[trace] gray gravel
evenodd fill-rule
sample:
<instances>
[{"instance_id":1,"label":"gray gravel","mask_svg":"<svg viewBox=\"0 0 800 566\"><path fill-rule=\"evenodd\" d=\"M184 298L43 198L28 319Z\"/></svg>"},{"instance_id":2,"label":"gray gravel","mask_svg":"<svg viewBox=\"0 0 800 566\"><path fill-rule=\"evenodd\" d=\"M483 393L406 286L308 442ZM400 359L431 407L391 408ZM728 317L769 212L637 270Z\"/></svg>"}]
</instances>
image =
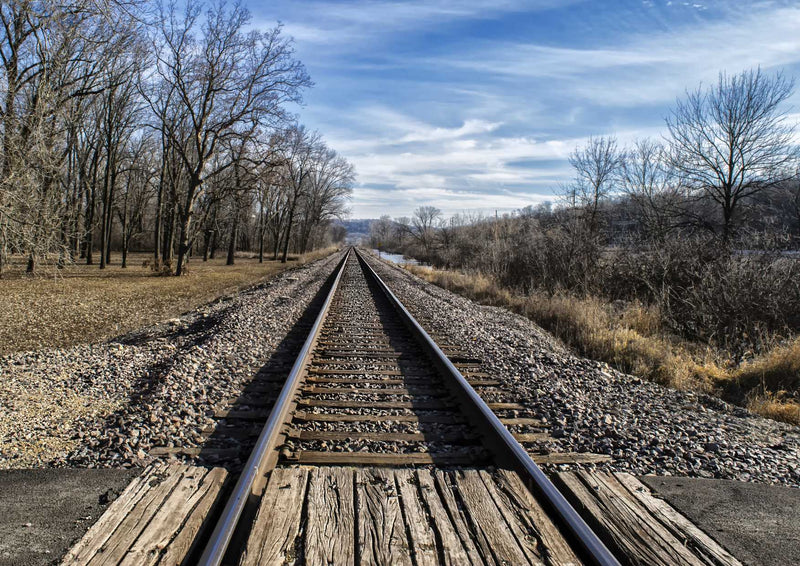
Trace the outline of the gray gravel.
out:
<instances>
[{"instance_id":1,"label":"gray gravel","mask_svg":"<svg viewBox=\"0 0 800 566\"><path fill-rule=\"evenodd\" d=\"M213 410L238 394L246 382L264 365L329 275L341 254L335 255L286 272L253 289L229 296L177 318L104 343L14 354L0 358L0 377L4 382L5 397L0 394L0 468L71 465L97 467L144 465L150 461L148 451L153 447L196 446L202 427L213 423ZM76 414L59 410L63 396L49 394L55 391L69 391L68 399L79 408ZM42 418L49 407L55 418ZM36 413L27 409L36 403Z\"/></svg>"},{"instance_id":2,"label":"gray gravel","mask_svg":"<svg viewBox=\"0 0 800 566\"><path fill-rule=\"evenodd\" d=\"M609 455L614 459L602 468L641 474L674 475L731 479L800 486L800 428L762 418L712 397L673 390L618 372L607 365L572 355L551 336L530 321L500 308L483 306L423 281L403 269L372 257L371 262L381 276L427 330L447 337L484 363L482 369L504 383L503 389L512 392L515 400L546 421L555 439L541 446L550 452L588 452ZM562 471L570 466L553 466Z\"/></svg>"},{"instance_id":3,"label":"gray gravel","mask_svg":"<svg viewBox=\"0 0 800 566\"><path fill-rule=\"evenodd\" d=\"M73 465L94 467L142 465L149 461L148 452L152 446L196 446L202 428L213 423L212 412L237 395L249 379L269 359L338 261L339 254L280 275L256 288L200 308L184 316L107 343L15 354L0 358L0 437L0 468ZM484 361L481 370L502 381L504 387L482 391L488 400L514 400L545 421L555 439L538 447L551 452L588 452L611 455L614 459L603 467L635 473L723 478L800 486L800 429L755 416L711 397L670 390L612 370L606 365L574 356L532 322L498 308L484 307L424 282L400 268L374 260L374 266L427 329L462 347L468 355ZM364 409L339 409L342 414L360 414ZM381 414L408 414L402 411L377 411ZM395 422L399 430L417 430Z\"/></svg>"}]
</instances>

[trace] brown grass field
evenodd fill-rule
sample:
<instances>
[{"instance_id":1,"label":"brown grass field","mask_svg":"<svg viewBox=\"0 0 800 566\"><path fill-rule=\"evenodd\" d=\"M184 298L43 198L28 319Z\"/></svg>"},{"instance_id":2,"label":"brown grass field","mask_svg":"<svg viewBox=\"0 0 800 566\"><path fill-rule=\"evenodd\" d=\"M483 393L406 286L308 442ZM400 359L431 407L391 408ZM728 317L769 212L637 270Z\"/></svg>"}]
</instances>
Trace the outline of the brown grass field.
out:
<instances>
[{"instance_id":1,"label":"brown grass field","mask_svg":"<svg viewBox=\"0 0 800 566\"><path fill-rule=\"evenodd\" d=\"M713 394L768 418L800 425L800 337L787 344L779 345L764 354L738 366L734 365L730 356L702 345L688 342L666 334L660 328L658 313L641 305L628 304L621 310L599 299L557 295L534 294L530 296L520 296L498 286L487 276L413 266L405 266L408 270L430 282L483 304L503 307L527 317L553 334L568 346L586 357L608 363L620 370L678 389Z\"/></svg>"},{"instance_id":2,"label":"brown grass field","mask_svg":"<svg viewBox=\"0 0 800 566\"><path fill-rule=\"evenodd\" d=\"M25 275L23 259L18 257L0 281L0 355L43 348L60 348L82 343L101 341L165 319L172 318L219 297L256 284L285 270L329 254L334 249L327 249L300 256L291 256L286 264L269 260L260 265L255 257L237 257L235 265L226 267L224 256L204 263L199 259L190 260L187 274L181 277L159 276L141 265L151 254L130 254L127 269L119 267L119 254L112 254L112 265L101 271L97 265L89 266L78 264L59 270L46 266L35 276Z\"/></svg>"}]
</instances>

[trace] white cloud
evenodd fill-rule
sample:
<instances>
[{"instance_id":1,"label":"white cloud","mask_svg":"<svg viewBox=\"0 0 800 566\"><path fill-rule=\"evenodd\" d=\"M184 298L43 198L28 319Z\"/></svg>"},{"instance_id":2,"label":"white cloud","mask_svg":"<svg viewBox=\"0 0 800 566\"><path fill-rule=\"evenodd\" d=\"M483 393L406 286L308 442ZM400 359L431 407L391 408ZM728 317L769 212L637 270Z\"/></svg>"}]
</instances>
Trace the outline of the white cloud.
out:
<instances>
[{"instance_id":1,"label":"white cloud","mask_svg":"<svg viewBox=\"0 0 800 566\"><path fill-rule=\"evenodd\" d=\"M428 64L434 67L445 66L518 81L548 79L551 88L576 98L603 105L653 104L662 101L670 101L701 81L714 80L721 69L735 72L760 65L766 68L779 67L800 63L800 8L792 7L751 14L683 29L635 36L614 47L576 49L524 43L495 43L476 46L475 51L456 55L429 59Z\"/></svg>"},{"instance_id":2,"label":"white cloud","mask_svg":"<svg viewBox=\"0 0 800 566\"><path fill-rule=\"evenodd\" d=\"M353 206L352 216L356 218L375 218L386 213L393 217L408 216L419 206L436 206L447 216L462 213L478 213L489 214L510 212L528 205L535 205L555 198L551 195L532 193L505 193L491 196L479 191L456 191L438 188L423 187L390 194L380 189L362 188L358 190L358 197Z\"/></svg>"}]
</instances>

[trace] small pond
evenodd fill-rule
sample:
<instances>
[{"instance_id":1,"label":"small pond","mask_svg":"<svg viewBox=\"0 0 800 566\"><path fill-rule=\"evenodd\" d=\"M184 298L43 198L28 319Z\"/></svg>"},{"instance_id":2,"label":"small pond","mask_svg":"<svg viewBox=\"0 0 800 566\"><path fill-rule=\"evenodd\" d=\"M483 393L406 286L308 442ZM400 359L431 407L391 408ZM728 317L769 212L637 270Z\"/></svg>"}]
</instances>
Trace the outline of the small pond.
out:
<instances>
[{"instance_id":1,"label":"small pond","mask_svg":"<svg viewBox=\"0 0 800 566\"><path fill-rule=\"evenodd\" d=\"M376 249L371 250L382 258L386 259L392 262L397 264L418 265L424 265L424 264L415 259L406 257L401 254L393 254L385 252L380 252Z\"/></svg>"}]
</instances>

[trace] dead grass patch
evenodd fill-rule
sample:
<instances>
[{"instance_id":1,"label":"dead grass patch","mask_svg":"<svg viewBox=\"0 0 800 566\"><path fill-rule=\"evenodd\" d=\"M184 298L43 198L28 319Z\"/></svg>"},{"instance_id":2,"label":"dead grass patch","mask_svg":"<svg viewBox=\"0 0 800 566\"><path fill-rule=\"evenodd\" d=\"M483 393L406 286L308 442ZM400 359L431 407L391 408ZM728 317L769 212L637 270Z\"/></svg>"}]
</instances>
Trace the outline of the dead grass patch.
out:
<instances>
[{"instance_id":1,"label":"dead grass patch","mask_svg":"<svg viewBox=\"0 0 800 566\"><path fill-rule=\"evenodd\" d=\"M732 357L702 345L685 341L662 332L658 310L636 303L615 305L593 297L582 298L564 294L547 295L539 292L528 296L518 295L498 286L483 274L468 274L416 266L404 266L411 272L430 282L483 304L504 307L537 323L567 345L586 357L606 362L623 371L678 389L714 394L730 402L738 403L763 416L800 425L800 406L797 402L800 391L800 339L789 345L775 348L763 356L737 368L733 365Z\"/></svg>"},{"instance_id":2,"label":"dead grass patch","mask_svg":"<svg viewBox=\"0 0 800 566\"><path fill-rule=\"evenodd\" d=\"M205 262L195 259L189 263L187 273L181 277L163 277L142 266L150 258L150 254L132 254L126 270L115 264L102 271L96 266L72 265L58 271L51 270L32 277L13 271L5 273L0 282L0 354L44 348L59 348L106 339L180 314L219 297L256 284L285 270L332 253L332 248L293 258L285 264L272 260L259 264L257 258L237 257L235 265L226 267L224 257Z\"/></svg>"}]
</instances>

